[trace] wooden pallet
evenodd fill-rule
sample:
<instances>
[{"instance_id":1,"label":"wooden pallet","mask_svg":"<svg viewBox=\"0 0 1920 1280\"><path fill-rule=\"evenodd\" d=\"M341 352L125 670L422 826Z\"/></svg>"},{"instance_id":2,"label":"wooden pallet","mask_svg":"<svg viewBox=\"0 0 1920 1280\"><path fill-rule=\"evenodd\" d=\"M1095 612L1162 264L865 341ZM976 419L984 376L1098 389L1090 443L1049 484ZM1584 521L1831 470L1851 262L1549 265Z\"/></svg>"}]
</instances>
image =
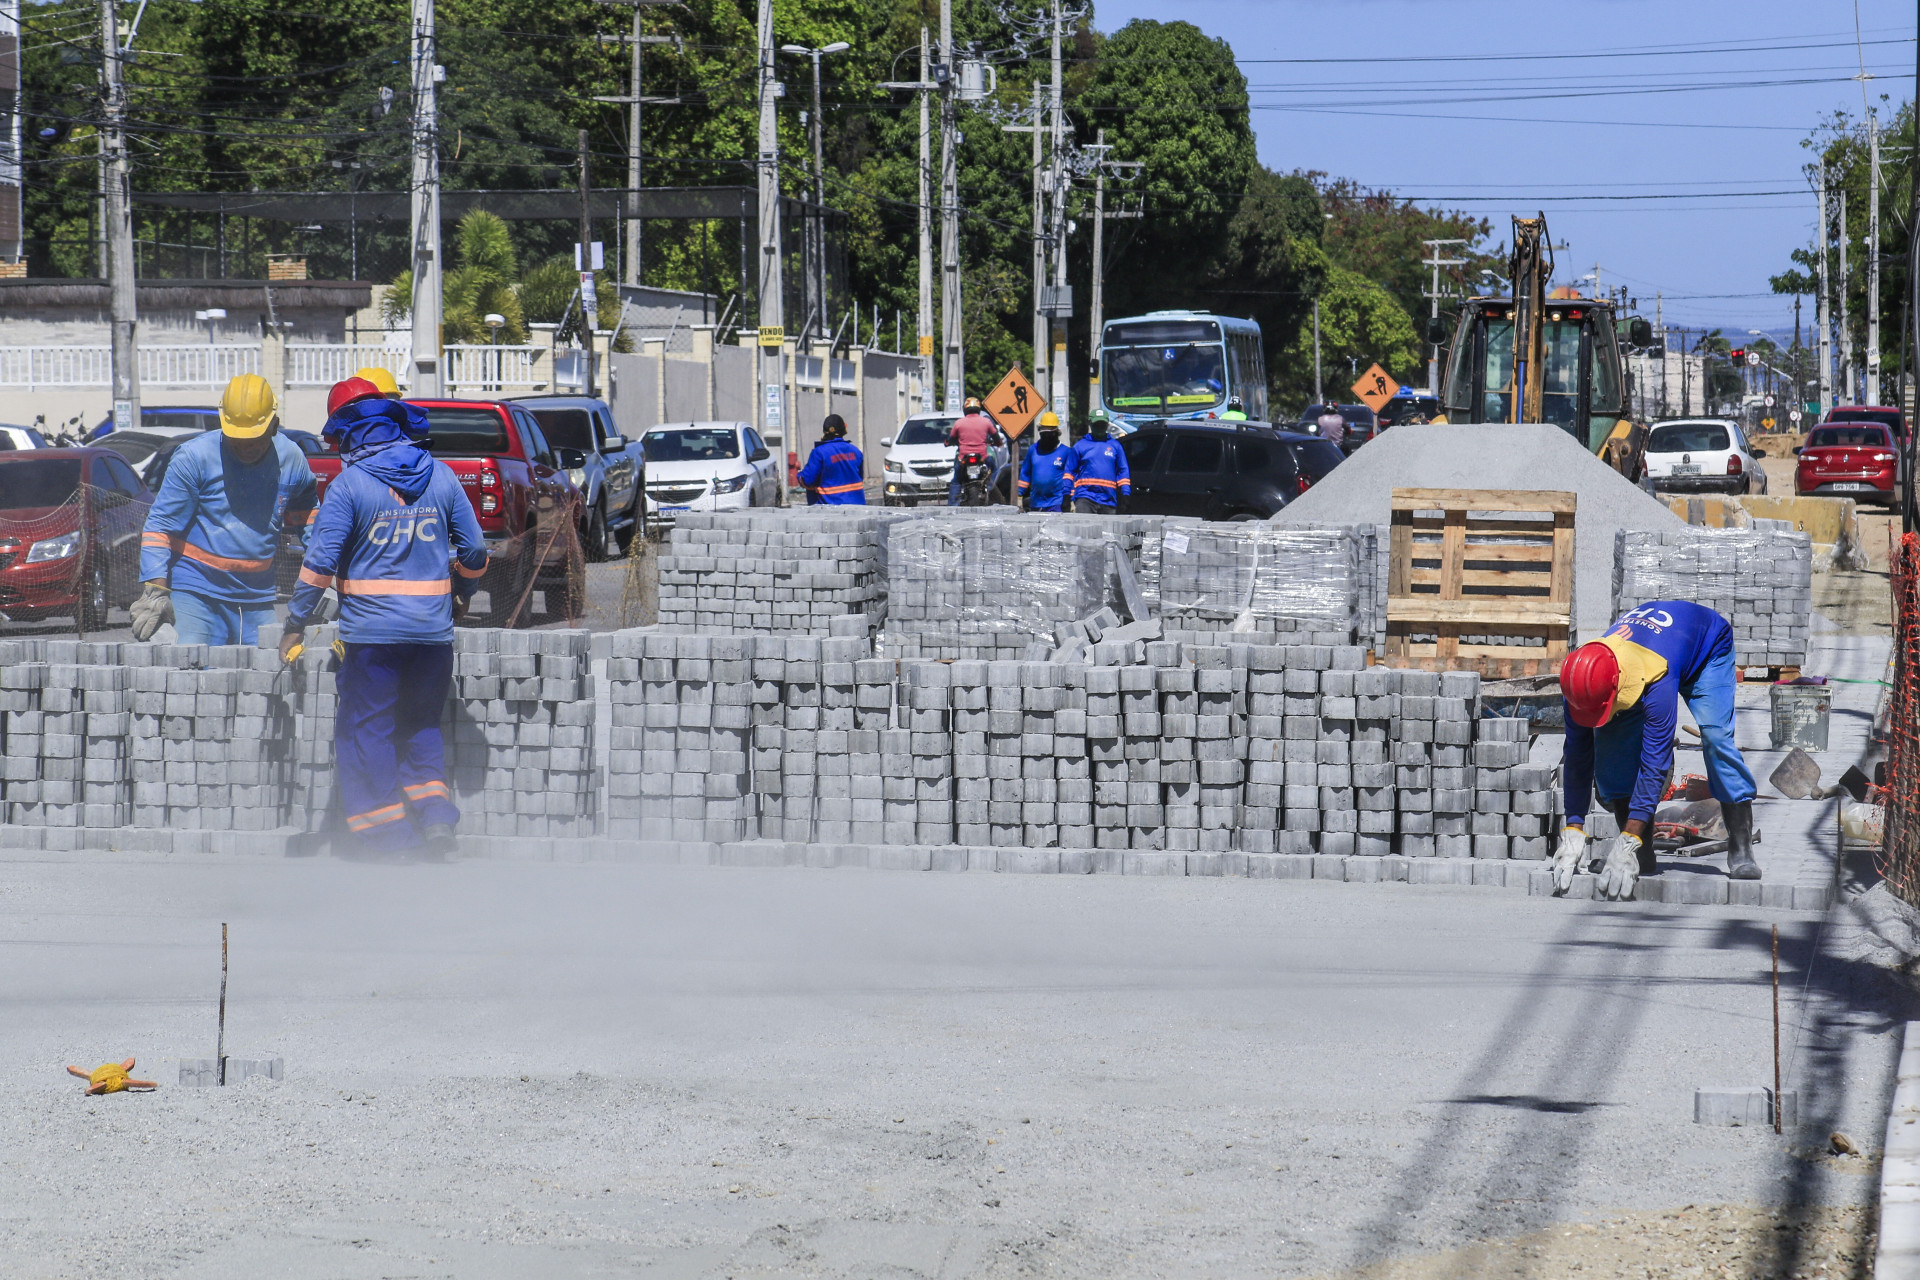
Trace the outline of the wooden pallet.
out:
<instances>
[{"instance_id":1,"label":"wooden pallet","mask_svg":"<svg viewBox=\"0 0 1920 1280\"><path fill-rule=\"evenodd\" d=\"M1473 670L1495 679L1555 673L1566 654L1570 635L1576 496L1573 492L1396 488L1392 495L1385 665L1431 670ZM1461 637L1487 634L1515 640L1538 639L1540 644L1468 642Z\"/></svg>"}]
</instances>

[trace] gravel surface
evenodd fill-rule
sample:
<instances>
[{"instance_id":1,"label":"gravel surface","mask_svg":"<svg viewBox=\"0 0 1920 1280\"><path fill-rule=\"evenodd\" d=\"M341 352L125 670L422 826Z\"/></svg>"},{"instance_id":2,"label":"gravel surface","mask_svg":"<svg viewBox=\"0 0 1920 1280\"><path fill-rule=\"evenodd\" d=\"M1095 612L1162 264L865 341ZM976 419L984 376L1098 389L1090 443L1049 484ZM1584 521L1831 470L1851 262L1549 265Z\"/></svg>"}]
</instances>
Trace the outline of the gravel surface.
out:
<instances>
[{"instance_id":1,"label":"gravel surface","mask_svg":"<svg viewBox=\"0 0 1920 1280\"><path fill-rule=\"evenodd\" d=\"M1831 1129L1876 1148L1907 995L1893 975L1833 944L1857 924L1716 909L1604 906L1481 891L1377 885L476 863L398 869L318 862L69 859L0 863L0 1000L0 1274L36 1276L1268 1276L1321 1275L1383 1259L1442 1255L1478 1241L1535 1237L1556 1225L1730 1203L1805 1216L1873 1201L1872 1161L1823 1155ZM1766 945L1781 920L1791 1082L1804 1090L1807 1124L1790 1136L1690 1124L1695 1086L1761 1084L1770 1074ZM286 1080L216 1089L177 1088L174 1059L212 1054L220 920L233 926L228 1052L286 1055ZM62 1068L131 1055L163 1089L89 1099ZM1791 1264L1811 1258L1825 1236L1791 1230Z\"/></svg>"}]
</instances>

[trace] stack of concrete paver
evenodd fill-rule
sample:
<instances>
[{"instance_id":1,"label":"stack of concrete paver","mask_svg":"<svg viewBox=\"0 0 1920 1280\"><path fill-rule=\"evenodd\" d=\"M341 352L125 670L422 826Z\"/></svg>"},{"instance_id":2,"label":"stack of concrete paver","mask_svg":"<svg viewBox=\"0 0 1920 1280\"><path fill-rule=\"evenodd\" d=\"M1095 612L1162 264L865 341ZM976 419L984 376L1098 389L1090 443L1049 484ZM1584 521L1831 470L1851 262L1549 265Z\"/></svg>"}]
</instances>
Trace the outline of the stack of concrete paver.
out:
<instances>
[{"instance_id":1,"label":"stack of concrete paver","mask_svg":"<svg viewBox=\"0 0 1920 1280\"><path fill-rule=\"evenodd\" d=\"M311 627L303 639L304 651L291 668L291 694L294 739L291 787L291 824L303 831L316 832L328 829L339 821L334 747L337 701L335 674L337 663L332 647L337 631L331 624Z\"/></svg>"},{"instance_id":2,"label":"stack of concrete paver","mask_svg":"<svg viewBox=\"0 0 1920 1280\"><path fill-rule=\"evenodd\" d=\"M492 835L591 835L596 828L598 777L593 756L595 705L589 670L590 634L584 630L526 631L462 628L455 631L453 687L442 724L448 778L467 829Z\"/></svg>"},{"instance_id":3,"label":"stack of concrete paver","mask_svg":"<svg viewBox=\"0 0 1920 1280\"><path fill-rule=\"evenodd\" d=\"M1208 645L1228 639L1257 643L1352 644L1358 633L1366 643L1372 639L1374 562L1369 540L1347 527L1305 527L1250 523L1214 524L1191 520L1168 520L1143 540L1141 579L1151 584L1152 601L1170 636Z\"/></svg>"},{"instance_id":4,"label":"stack of concrete paver","mask_svg":"<svg viewBox=\"0 0 1920 1280\"><path fill-rule=\"evenodd\" d=\"M1811 617L1812 546L1809 534L1779 529L1721 530L1686 526L1666 531L1618 530L1615 543L1614 616L1651 601L1673 598L1695 602L1720 612L1733 627L1736 660L1743 666L1798 666L1806 661Z\"/></svg>"},{"instance_id":5,"label":"stack of concrete paver","mask_svg":"<svg viewBox=\"0 0 1920 1280\"><path fill-rule=\"evenodd\" d=\"M664 627L708 633L829 634L831 620L857 614L878 626L886 601L881 529L893 517L856 508L835 507L746 513L682 513L659 563L659 619Z\"/></svg>"},{"instance_id":6,"label":"stack of concrete paver","mask_svg":"<svg viewBox=\"0 0 1920 1280\"><path fill-rule=\"evenodd\" d=\"M293 682L274 651L249 647L221 646L206 649L206 668L148 666L130 670L132 755L135 762L134 800L140 825L163 825L178 829L267 831L285 823L296 757L293 715L289 697Z\"/></svg>"}]
</instances>

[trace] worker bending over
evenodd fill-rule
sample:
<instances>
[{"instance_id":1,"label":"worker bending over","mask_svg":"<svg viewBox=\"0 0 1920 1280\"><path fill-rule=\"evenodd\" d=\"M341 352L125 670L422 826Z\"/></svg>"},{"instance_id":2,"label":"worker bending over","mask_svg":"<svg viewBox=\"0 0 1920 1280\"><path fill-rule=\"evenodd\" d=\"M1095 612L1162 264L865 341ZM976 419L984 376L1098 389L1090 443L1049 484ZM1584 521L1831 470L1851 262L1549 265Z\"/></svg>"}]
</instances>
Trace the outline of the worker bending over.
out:
<instances>
[{"instance_id":1,"label":"worker bending over","mask_svg":"<svg viewBox=\"0 0 1920 1280\"><path fill-rule=\"evenodd\" d=\"M277 401L267 382L256 374L242 374L229 382L219 406L220 430L195 437L176 449L143 528L139 566L145 590L131 608L133 636L145 642L166 622L174 622L179 644L255 644L259 624L273 622L276 596L274 562L284 531L305 529L312 517L317 486L302 450L277 434Z\"/></svg>"},{"instance_id":2,"label":"worker bending over","mask_svg":"<svg viewBox=\"0 0 1920 1280\"><path fill-rule=\"evenodd\" d=\"M1073 508L1075 512L1090 514L1113 514L1130 494L1130 474L1125 454L1118 443L1109 438L1109 424L1104 415L1096 415L1091 420L1089 433L1073 445Z\"/></svg>"},{"instance_id":3,"label":"worker bending over","mask_svg":"<svg viewBox=\"0 0 1920 1280\"><path fill-rule=\"evenodd\" d=\"M799 478L807 493L809 505L865 505L863 454L846 439L846 424L839 414L829 414L823 421L822 438L812 449L806 462L799 471Z\"/></svg>"},{"instance_id":4,"label":"worker bending over","mask_svg":"<svg viewBox=\"0 0 1920 1280\"><path fill-rule=\"evenodd\" d=\"M441 721L451 681L453 620L462 615L488 559L477 517L457 478L416 439L415 407L384 399L371 383L351 378L330 397L329 435L340 440L344 464L315 520L280 651L287 658L319 608L324 590L337 589L345 654L337 676L336 760L347 825L364 850L375 855L405 855L421 847L434 860L452 853L459 815L445 776Z\"/></svg>"},{"instance_id":5,"label":"worker bending over","mask_svg":"<svg viewBox=\"0 0 1920 1280\"><path fill-rule=\"evenodd\" d=\"M1584 862L1587 846L1583 823L1593 793L1619 819L1621 831L1599 869L1601 895L1614 900L1630 897L1639 875L1658 873L1648 830L1671 773L1679 700L1684 699L1699 728L1710 792L1721 805L1729 837L1728 872L1733 879L1760 879L1761 872L1752 855L1754 779L1734 742L1735 671L1731 627L1717 612L1686 601L1655 601L1624 614L1604 637L1578 647L1563 663L1560 680L1567 719L1563 770L1566 822L1554 863L1556 891L1565 893Z\"/></svg>"},{"instance_id":6,"label":"worker bending over","mask_svg":"<svg viewBox=\"0 0 1920 1280\"><path fill-rule=\"evenodd\" d=\"M1072 492L1075 478L1073 467L1074 451L1061 444L1059 419L1050 409L1037 418L1038 438L1037 444L1027 450L1022 460L1018 485L1023 508L1030 512L1060 512L1064 510Z\"/></svg>"}]
</instances>

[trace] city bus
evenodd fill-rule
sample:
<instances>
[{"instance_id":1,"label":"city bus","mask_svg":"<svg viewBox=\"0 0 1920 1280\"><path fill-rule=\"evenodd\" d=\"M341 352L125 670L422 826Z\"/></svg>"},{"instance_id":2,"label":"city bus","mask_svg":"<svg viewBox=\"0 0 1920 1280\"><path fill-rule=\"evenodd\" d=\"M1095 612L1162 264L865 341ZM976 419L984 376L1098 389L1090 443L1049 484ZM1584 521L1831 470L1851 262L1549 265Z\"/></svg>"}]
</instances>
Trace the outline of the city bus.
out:
<instances>
[{"instance_id":1,"label":"city bus","mask_svg":"<svg viewBox=\"0 0 1920 1280\"><path fill-rule=\"evenodd\" d=\"M1261 328L1251 320L1186 310L1170 310L1106 322L1103 328L1099 367L1101 401L1111 420L1124 430L1142 421L1179 417L1203 417L1225 413L1230 399L1237 396L1248 419L1267 420L1267 385Z\"/></svg>"}]
</instances>

